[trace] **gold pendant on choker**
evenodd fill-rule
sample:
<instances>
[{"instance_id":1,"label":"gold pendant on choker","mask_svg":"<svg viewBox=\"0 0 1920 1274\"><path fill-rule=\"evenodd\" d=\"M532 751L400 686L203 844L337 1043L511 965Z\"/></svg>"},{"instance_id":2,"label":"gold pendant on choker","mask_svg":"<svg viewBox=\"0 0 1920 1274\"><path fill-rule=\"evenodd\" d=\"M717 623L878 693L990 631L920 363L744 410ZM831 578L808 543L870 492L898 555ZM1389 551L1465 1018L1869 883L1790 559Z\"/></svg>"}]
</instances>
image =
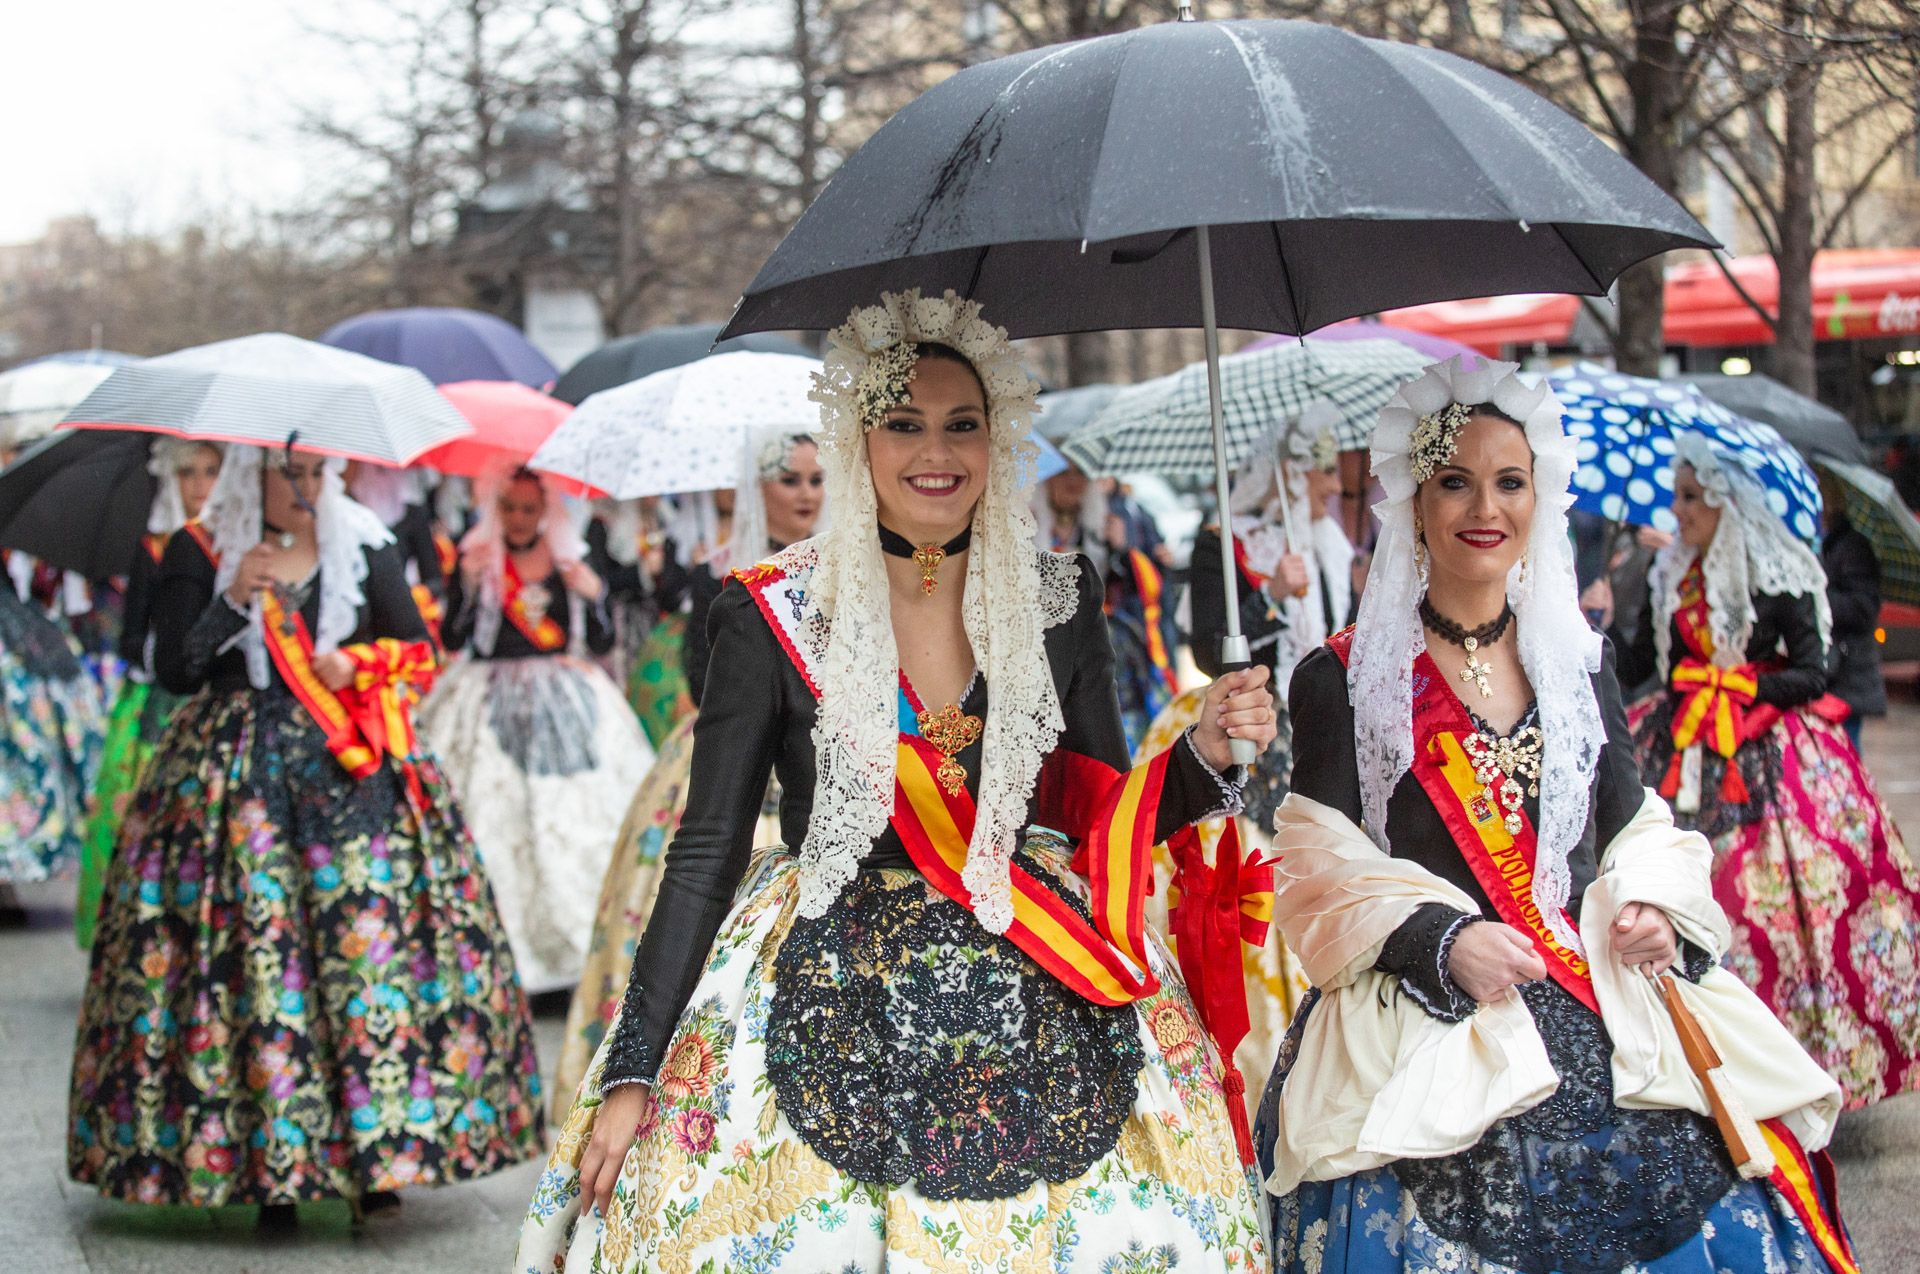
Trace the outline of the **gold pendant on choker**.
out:
<instances>
[{"instance_id":1,"label":"gold pendant on choker","mask_svg":"<svg viewBox=\"0 0 1920 1274\"><path fill-rule=\"evenodd\" d=\"M936 592L937 586L936 572L945 559L947 553L941 545L929 543L917 547L912 554L912 559L921 571L921 585L923 596L931 596Z\"/></svg>"},{"instance_id":2,"label":"gold pendant on choker","mask_svg":"<svg viewBox=\"0 0 1920 1274\"><path fill-rule=\"evenodd\" d=\"M956 755L977 740L982 730L982 719L962 712L957 704L949 704L937 711L922 711L916 716L920 733L942 756L942 761L936 772L936 779L949 796L958 796L964 788L967 775L964 766L956 760Z\"/></svg>"},{"instance_id":3,"label":"gold pendant on choker","mask_svg":"<svg viewBox=\"0 0 1920 1274\"><path fill-rule=\"evenodd\" d=\"M1479 658L1476 654L1478 643L1476 638L1469 634L1462 643L1467 656L1467 660L1459 675L1462 682L1472 681L1476 686L1483 698L1490 698L1492 694L1489 678L1492 668L1491 664Z\"/></svg>"}]
</instances>

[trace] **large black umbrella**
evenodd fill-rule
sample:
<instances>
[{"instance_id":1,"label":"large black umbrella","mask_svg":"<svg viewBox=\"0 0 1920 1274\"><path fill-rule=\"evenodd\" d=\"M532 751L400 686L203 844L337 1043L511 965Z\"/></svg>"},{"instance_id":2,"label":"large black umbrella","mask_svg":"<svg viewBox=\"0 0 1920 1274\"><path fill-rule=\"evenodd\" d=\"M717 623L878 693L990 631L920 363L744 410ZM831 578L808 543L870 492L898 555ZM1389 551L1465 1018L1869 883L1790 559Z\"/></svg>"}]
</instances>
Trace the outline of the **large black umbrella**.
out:
<instances>
[{"instance_id":1,"label":"large black umbrella","mask_svg":"<svg viewBox=\"0 0 1920 1274\"><path fill-rule=\"evenodd\" d=\"M1626 267L1671 247L1716 245L1693 217L1578 122L1533 93L1487 69L1437 50L1362 38L1330 27L1291 21L1178 22L1004 57L963 70L907 105L849 158L756 276L724 333L830 327L886 289L952 290L976 300L1015 337L1119 328L1205 327L1218 500L1224 509L1228 483L1218 388L1218 326L1301 334L1345 318L1427 301L1515 292L1603 293ZM1235 609L1229 608L1225 663L1246 658ZM1223 584L1233 594L1231 542L1222 545Z\"/></svg>"},{"instance_id":2,"label":"large black umbrella","mask_svg":"<svg viewBox=\"0 0 1920 1274\"><path fill-rule=\"evenodd\" d=\"M1867 466L1870 462L1859 437L1845 416L1765 375L1690 374L1681 378L1697 386L1703 394L1743 417L1772 425L1786 440L1811 459L1820 454L1852 465Z\"/></svg>"},{"instance_id":3,"label":"large black umbrella","mask_svg":"<svg viewBox=\"0 0 1920 1274\"><path fill-rule=\"evenodd\" d=\"M790 339L761 332L715 344L720 335L721 323L664 326L617 339L585 355L558 380L551 393L563 401L577 405L594 393L638 380L659 371L697 361L709 354L742 351L792 354L811 357L812 352Z\"/></svg>"},{"instance_id":4,"label":"large black umbrella","mask_svg":"<svg viewBox=\"0 0 1920 1274\"><path fill-rule=\"evenodd\" d=\"M36 443L0 474L0 546L28 553L57 567L95 579L127 574L147 525L158 482L147 469L154 433L100 430L62 430Z\"/></svg>"}]
</instances>

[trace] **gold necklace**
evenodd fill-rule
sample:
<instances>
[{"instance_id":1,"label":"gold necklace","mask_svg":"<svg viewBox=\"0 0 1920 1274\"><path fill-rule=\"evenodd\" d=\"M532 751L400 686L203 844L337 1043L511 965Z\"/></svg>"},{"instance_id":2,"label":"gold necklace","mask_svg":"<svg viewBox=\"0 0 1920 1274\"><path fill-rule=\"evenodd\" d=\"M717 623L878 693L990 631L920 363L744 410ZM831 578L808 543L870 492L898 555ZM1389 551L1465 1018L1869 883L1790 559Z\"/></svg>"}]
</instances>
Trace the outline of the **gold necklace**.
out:
<instances>
[{"instance_id":1,"label":"gold necklace","mask_svg":"<svg viewBox=\"0 0 1920 1274\"><path fill-rule=\"evenodd\" d=\"M1462 746L1473 768L1476 780L1482 784L1484 794L1503 810L1503 824L1510 835L1517 835L1521 829L1522 783L1524 779L1526 795L1537 797L1544 747L1544 736L1537 726L1529 725L1504 738L1484 728L1463 736Z\"/></svg>"},{"instance_id":2,"label":"gold necklace","mask_svg":"<svg viewBox=\"0 0 1920 1274\"><path fill-rule=\"evenodd\" d=\"M910 541L882 524L878 528L881 547L888 555L910 559L920 569L920 583L922 596L932 596L937 590L938 583L937 576L938 569L949 555L966 551L970 544L971 525L945 544L929 543L916 546Z\"/></svg>"},{"instance_id":3,"label":"gold necklace","mask_svg":"<svg viewBox=\"0 0 1920 1274\"><path fill-rule=\"evenodd\" d=\"M1491 698L1493 693L1490 682L1491 664L1477 656L1480 645L1491 645L1501 639L1513 617L1511 606L1503 604L1503 609L1496 619L1471 630L1439 613L1424 595L1419 603L1419 611L1425 626L1449 642L1462 647L1468 657L1458 677L1463 682L1473 682L1483 698Z\"/></svg>"},{"instance_id":4,"label":"gold necklace","mask_svg":"<svg viewBox=\"0 0 1920 1274\"><path fill-rule=\"evenodd\" d=\"M921 736L939 751L943 759L934 776L950 796L957 796L963 790L967 775L964 767L955 756L977 740L982 730L982 718L963 713L958 705L951 703L936 711L920 711L916 719Z\"/></svg>"}]
</instances>

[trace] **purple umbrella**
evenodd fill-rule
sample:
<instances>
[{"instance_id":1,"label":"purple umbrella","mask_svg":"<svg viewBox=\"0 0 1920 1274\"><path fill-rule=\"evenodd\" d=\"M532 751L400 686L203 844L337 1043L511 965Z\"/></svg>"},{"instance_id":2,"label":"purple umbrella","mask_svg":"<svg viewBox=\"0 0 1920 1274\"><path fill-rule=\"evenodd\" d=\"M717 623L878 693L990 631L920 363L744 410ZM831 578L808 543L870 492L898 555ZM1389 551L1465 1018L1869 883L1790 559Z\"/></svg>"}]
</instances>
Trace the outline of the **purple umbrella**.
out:
<instances>
[{"instance_id":1,"label":"purple umbrella","mask_svg":"<svg viewBox=\"0 0 1920 1274\"><path fill-rule=\"evenodd\" d=\"M558 378L558 369L513 325L493 315L459 308L426 307L369 312L335 324L320 339L325 344L419 370L437 385L470 380L514 381L543 391Z\"/></svg>"},{"instance_id":2,"label":"purple umbrella","mask_svg":"<svg viewBox=\"0 0 1920 1274\"><path fill-rule=\"evenodd\" d=\"M1478 365L1486 357L1470 347L1441 336L1369 320L1343 322L1317 330L1310 335L1312 340L1338 340L1342 341L1380 339L1394 340L1438 362L1457 356L1465 357L1468 366ZM1270 334L1244 348L1250 352L1300 338Z\"/></svg>"}]
</instances>

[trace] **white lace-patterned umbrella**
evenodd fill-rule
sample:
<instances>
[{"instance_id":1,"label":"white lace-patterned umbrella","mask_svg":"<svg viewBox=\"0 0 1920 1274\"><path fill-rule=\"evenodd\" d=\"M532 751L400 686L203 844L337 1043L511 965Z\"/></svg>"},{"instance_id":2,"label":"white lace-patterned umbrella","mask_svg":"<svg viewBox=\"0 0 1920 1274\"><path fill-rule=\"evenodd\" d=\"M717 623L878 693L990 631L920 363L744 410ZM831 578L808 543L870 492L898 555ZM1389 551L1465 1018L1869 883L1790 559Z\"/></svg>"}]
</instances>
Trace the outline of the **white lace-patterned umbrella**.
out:
<instances>
[{"instance_id":1,"label":"white lace-patterned umbrella","mask_svg":"<svg viewBox=\"0 0 1920 1274\"><path fill-rule=\"evenodd\" d=\"M0 374L0 445L19 447L45 436L70 409L113 373L113 366L67 362L36 362Z\"/></svg>"},{"instance_id":2,"label":"white lace-patterned umbrella","mask_svg":"<svg viewBox=\"0 0 1920 1274\"><path fill-rule=\"evenodd\" d=\"M807 397L820 361L796 355L734 351L671 368L587 397L534 455L529 467L584 483L598 493L618 499L730 488L738 482L740 450L750 431L778 428L801 432L818 428L820 408Z\"/></svg>"}]
</instances>

